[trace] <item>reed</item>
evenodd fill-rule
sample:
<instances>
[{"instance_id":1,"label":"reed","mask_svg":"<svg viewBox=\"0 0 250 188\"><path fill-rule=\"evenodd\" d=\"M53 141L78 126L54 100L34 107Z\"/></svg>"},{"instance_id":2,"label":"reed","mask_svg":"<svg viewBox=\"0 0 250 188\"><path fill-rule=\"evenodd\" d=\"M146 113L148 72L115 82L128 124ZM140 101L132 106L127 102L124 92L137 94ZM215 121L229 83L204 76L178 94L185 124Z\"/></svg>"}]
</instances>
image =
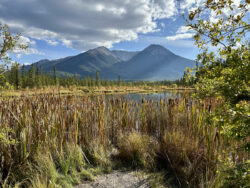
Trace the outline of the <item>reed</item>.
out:
<instances>
[{"instance_id":1,"label":"reed","mask_svg":"<svg viewBox=\"0 0 250 188\"><path fill-rule=\"evenodd\" d=\"M2 187L6 181L10 186L25 181L25 186L30 186L35 183L43 185L54 181L54 185L64 181L73 184L78 183L82 179L93 179L94 170L85 171L91 167L100 167L105 170L112 164L110 159L125 159L132 162L133 166L153 170L165 170L171 180L167 182L176 186L189 187L200 185L213 180L218 164L218 157L226 157L233 152L235 160L244 160L248 157L241 151L230 151L237 143L230 142L221 135L219 130L206 120L206 116L211 112L219 101L215 99L211 100L198 101L194 100L187 95L158 100L145 99L139 100L127 99L119 96L107 98L101 95L96 97L71 95L65 96L46 94L41 94L34 96L0 100L0 179ZM34 166L38 167L45 166L52 166L48 172L53 172L54 176L47 174L42 176L42 170L31 171ZM41 164L42 160L38 160L36 156L44 156L51 164ZM43 182L37 177L46 177L47 181ZM29 174L25 174L24 165ZM118 152L111 152L115 148ZM32 179L31 174L36 174ZM27 183L26 179L31 178Z\"/></svg>"}]
</instances>

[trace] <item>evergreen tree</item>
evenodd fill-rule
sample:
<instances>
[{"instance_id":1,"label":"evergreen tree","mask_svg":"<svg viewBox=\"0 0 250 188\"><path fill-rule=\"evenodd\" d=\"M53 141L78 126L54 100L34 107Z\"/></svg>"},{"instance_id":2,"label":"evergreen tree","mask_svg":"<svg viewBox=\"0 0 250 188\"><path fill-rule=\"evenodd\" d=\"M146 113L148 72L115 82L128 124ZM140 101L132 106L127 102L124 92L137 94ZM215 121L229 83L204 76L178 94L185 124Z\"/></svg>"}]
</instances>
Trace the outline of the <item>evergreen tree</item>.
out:
<instances>
[{"instance_id":1,"label":"evergreen tree","mask_svg":"<svg viewBox=\"0 0 250 188\"><path fill-rule=\"evenodd\" d=\"M90 79L90 86L94 86L93 74L91 74Z\"/></svg>"},{"instance_id":2,"label":"evergreen tree","mask_svg":"<svg viewBox=\"0 0 250 188\"><path fill-rule=\"evenodd\" d=\"M121 80L120 79L120 75L118 76L117 85L120 86Z\"/></svg>"},{"instance_id":3,"label":"evergreen tree","mask_svg":"<svg viewBox=\"0 0 250 188\"><path fill-rule=\"evenodd\" d=\"M45 86L45 78L44 80L45 77L42 71L42 66L40 66L39 71L40 76L40 80L41 86Z\"/></svg>"},{"instance_id":4,"label":"evergreen tree","mask_svg":"<svg viewBox=\"0 0 250 188\"><path fill-rule=\"evenodd\" d=\"M41 83L41 75L40 70L38 66L38 64L36 64L35 78L35 83L38 88L40 88L42 84Z\"/></svg>"},{"instance_id":5,"label":"evergreen tree","mask_svg":"<svg viewBox=\"0 0 250 188\"><path fill-rule=\"evenodd\" d=\"M14 63L11 68L11 69L9 73L9 80L10 84L11 84L16 88L14 89L18 89L21 84L21 81L19 69L19 65L18 63Z\"/></svg>"},{"instance_id":6,"label":"evergreen tree","mask_svg":"<svg viewBox=\"0 0 250 188\"><path fill-rule=\"evenodd\" d=\"M58 79L56 73L56 67L54 65L53 70L53 75L54 81L54 85L58 85Z\"/></svg>"},{"instance_id":7,"label":"evergreen tree","mask_svg":"<svg viewBox=\"0 0 250 188\"><path fill-rule=\"evenodd\" d=\"M30 70L29 68L28 76L29 74L28 81L28 85L31 89L32 88L35 86L35 77L34 70L34 66L32 63Z\"/></svg>"},{"instance_id":8,"label":"evergreen tree","mask_svg":"<svg viewBox=\"0 0 250 188\"><path fill-rule=\"evenodd\" d=\"M95 85L98 86L100 86L99 76L99 72L97 70L96 72L95 81Z\"/></svg>"},{"instance_id":9,"label":"evergreen tree","mask_svg":"<svg viewBox=\"0 0 250 188\"><path fill-rule=\"evenodd\" d=\"M18 64L17 64L15 66L15 88L18 89L21 85L20 69L20 65Z\"/></svg>"},{"instance_id":10,"label":"evergreen tree","mask_svg":"<svg viewBox=\"0 0 250 188\"><path fill-rule=\"evenodd\" d=\"M21 78L22 88L25 88L27 83L26 82L26 72L24 64L21 69Z\"/></svg>"}]
</instances>

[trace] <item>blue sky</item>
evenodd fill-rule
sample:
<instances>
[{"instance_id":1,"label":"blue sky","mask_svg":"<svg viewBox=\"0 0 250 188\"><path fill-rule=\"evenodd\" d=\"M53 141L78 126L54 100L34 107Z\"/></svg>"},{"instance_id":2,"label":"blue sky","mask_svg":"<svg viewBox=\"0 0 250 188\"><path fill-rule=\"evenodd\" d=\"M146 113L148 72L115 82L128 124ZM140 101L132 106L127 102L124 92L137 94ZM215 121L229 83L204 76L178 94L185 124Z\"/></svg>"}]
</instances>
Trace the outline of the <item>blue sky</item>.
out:
<instances>
[{"instance_id":1,"label":"blue sky","mask_svg":"<svg viewBox=\"0 0 250 188\"><path fill-rule=\"evenodd\" d=\"M42 59L55 59L75 55L99 46L104 46L111 49L134 51L142 50L151 44L159 44L167 48L176 54L191 59L195 59L198 51L192 39L193 33L184 27L186 24L184 19L181 15L200 5L205 0L52 0L0 0L0 22L8 24L13 32L20 32L22 36L19 43L30 45L27 51L16 49L11 56L14 60L20 63L30 63L38 61ZM239 2L242 0L234 0Z\"/></svg>"}]
</instances>

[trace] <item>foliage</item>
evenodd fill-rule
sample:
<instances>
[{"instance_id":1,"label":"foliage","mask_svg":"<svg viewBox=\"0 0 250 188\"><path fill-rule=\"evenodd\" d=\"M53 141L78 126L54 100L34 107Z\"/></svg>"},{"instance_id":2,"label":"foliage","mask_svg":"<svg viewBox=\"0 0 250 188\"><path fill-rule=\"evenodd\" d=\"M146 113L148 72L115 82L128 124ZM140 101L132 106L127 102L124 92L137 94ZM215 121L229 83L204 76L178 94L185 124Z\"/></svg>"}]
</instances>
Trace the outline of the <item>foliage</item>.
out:
<instances>
[{"instance_id":1,"label":"foliage","mask_svg":"<svg viewBox=\"0 0 250 188\"><path fill-rule=\"evenodd\" d=\"M227 187L249 187L250 177L249 171L250 167L250 162L248 159L248 161L241 163L235 165L232 161L227 161L227 164L223 165L222 169L219 171L214 183L213 186L214 188L215 186L220 188Z\"/></svg>"},{"instance_id":2,"label":"foliage","mask_svg":"<svg viewBox=\"0 0 250 188\"><path fill-rule=\"evenodd\" d=\"M217 1L213 0L207 0L205 6L206 7L201 7L189 13L189 18L188 25L190 29L196 31L196 35L194 36L197 46L201 48L204 51L198 55L197 59L202 65L196 69L200 76L196 87L200 97L220 96L232 105L242 100L249 100L249 85L250 77L249 79L250 71L249 65L250 57L250 49L246 40L243 40L247 31L250 31L250 25L243 20L248 11L248 1L238 6L234 5L232 1L227 1L221 0ZM214 21L202 19L202 13L206 10L210 11L213 14L217 15L218 19ZM222 12L228 9L234 11L239 11L237 15L232 15L233 12L227 16ZM211 45L217 48L217 54L208 51L209 45Z\"/></svg>"},{"instance_id":3,"label":"foliage","mask_svg":"<svg viewBox=\"0 0 250 188\"><path fill-rule=\"evenodd\" d=\"M202 98L217 96L216 97L223 100L222 104L218 106L214 113L210 115L209 123L214 124L220 129L220 133L224 135L230 140L234 139L238 142L236 150L244 148L245 152L249 152L249 140L250 134L249 127L250 123L249 119L250 81L250 45L245 37L246 33L250 31L250 27L246 17L249 13L250 1L240 1L239 5L235 1L215 0L206 0L204 5L189 13L188 27L197 33L194 37L196 44L203 52L197 56L197 60L201 63L201 67L197 67L196 71L199 76L196 83L197 97ZM239 179L239 176L235 176L235 173L227 173L232 176L227 178L227 186L231 186L235 185L232 180L232 177L236 183ZM234 172L243 170L246 167L237 168L239 161L236 160L231 170ZM215 53L208 50L212 45L217 52ZM247 164L242 163L243 166ZM243 171L238 173L243 173Z\"/></svg>"},{"instance_id":4,"label":"foliage","mask_svg":"<svg viewBox=\"0 0 250 188\"><path fill-rule=\"evenodd\" d=\"M28 47L22 44L18 44L18 41L20 37L20 34L15 35L11 34L10 30L8 25L5 24L5 25L0 22L0 74L3 74L5 70L6 72L6 67L5 67L7 63L9 63L10 58L8 56L7 52L11 51L15 48L25 49Z\"/></svg>"},{"instance_id":5,"label":"foliage","mask_svg":"<svg viewBox=\"0 0 250 188\"><path fill-rule=\"evenodd\" d=\"M7 81L5 73L8 71L7 65L9 64L11 59L9 58L8 53L8 52L12 52L13 50L17 48L20 49L26 49L27 47L28 46L18 43L20 37L20 33L15 35L10 32L10 30L9 26L0 22L0 88L9 89L10 87L11 89L10 84L15 87L16 88L18 88L20 83L17 82L21 79L16 79L19 75L18 76L19 72L18 71L12 72L10 73L15 74L10 78L15 78L15 80L11 80L11 82L14 82L14 84L11 84L9 80L9 82ZM15 67L16 69L14 70L17 70L18 66L16 62L13 66L13 68Z\"/></svg>"},{"instance_id":6,"label":"foliage","mask_svg":"<svg viewBox=\"0 0 250 188\"><path fill-rule=\"evenodd\" d=\"M202 48L203 50L208 48L208 44L215 46L221 45L224 49L229 51L239 43L249 30L250 26L245 19L249 9L250 1L240 1L240 4L236 4L236 2L232 0L227 1L225 0L206 0L203 6L201 6L196 9L189 12L188 27L196 32L194 38L198 47Z\"/></svg>"},{"instance_id":7,"label":"foliage","mask_svg":"<svg viewBox=\"0 0 250 188\"><path fill-rule=\"evenodd\" d=\"M4 145L15 145L16 143L14 139L10 137L6 136L7 135L15 133L10 129L8 128L1 128L0 131L0 143Z\"/></svg>"},{"instance_id":8,"label":"foliage","mask_svg":"<svg viewBox=\"0 0 250 188\"><path fill-rule=\"evenodd\" d=\"M194 84L195 79L194 78L193 73L193 69L192 69L188 67L187 67L184 72L183 77L183 81L185 86L187 86L192 87Z\"/></svg>"}]
</instances>

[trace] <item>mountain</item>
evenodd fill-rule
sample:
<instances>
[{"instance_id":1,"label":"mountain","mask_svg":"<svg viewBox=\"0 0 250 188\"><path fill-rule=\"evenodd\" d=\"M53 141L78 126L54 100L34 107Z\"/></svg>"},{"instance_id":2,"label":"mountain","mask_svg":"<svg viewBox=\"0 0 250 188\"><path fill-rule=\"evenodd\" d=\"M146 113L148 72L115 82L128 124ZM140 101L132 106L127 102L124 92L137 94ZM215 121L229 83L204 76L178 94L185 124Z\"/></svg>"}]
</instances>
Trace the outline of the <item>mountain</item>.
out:
<instances>
[{"instance_id":1,"label":"mountain","mask_svg":"<svg viewBox=\"0 0 250 188\"><path fill-rule=\"evenodd\" d=\"M85 76L89 76L97 71L101 72L105 69L111 66L116 63L121 62L121 60L105 47L99 47L94 49L88 50L89 51L77 55L55 60L50 61L48 60L37 61L38 66L42 66L43 71L48 71L48 72L52 71L54 66L55 66L58 73L63 76L64 75L74 75L74 74L78 75L82 77ZM110 71L106 71L107 73Z\"/></svg>"},{"instance_id":2,"label":"mountain","mask_svg":"<svg viewBox=\"0 0 250 188\"><path fill-rule=\"evenodd\" d=\"M177 79L181 78L183 74L186 67L192 67L196 64L194 61L184 58L173 53L167 49L159 45L150 45L150 46L141 51L135 52L131 52L116 50L111 51L104 47L100 47L93 49L87 51L83 53L77 55L55 60L47 60L47 59L36 62L45 71L52 72L55 65L58 74L62 76L68 75L72 75L76 74L82 77L87 76L94 75L98 70L100 74L100 78L115 79L119 76L124 80L170 80ZM31 66L27 66L28 69Z\"/></svg>"},{"instance_id":3,"label":"mountain","mask_svg":"<svg viewBox=\"0 0 250 188\"><path fill-rule=\"evenodd\" d=\"M117 57L121 60L123 61L127 61L129 60L137 54L139 53L138 51L132 52L125 51L119 50L112 50L111 52Z\"/></svg>"},{"instance_id":4,"label":"mountain","mask_svg":"<svg viewBox=\"0 0 250 188\"><path fill-rule=\"evenodd\" d=\"M56 65L57 70L64 72L67 72L80 75L80 76L84 76L88 75L93 74L97 71L101 72L105 69L121 61L106 48L104 47L98 47L98 48L90 50L86 52L70 58L65 61L63 61Z\"/></svg>"},{"instance_id":5,"label":"mountain","mask_svg":"<svg viewBox=\"0 0 250 188\"><path fill-rule=\"evenodd\" d=\"M159 45L151 45L142 51L138 53L128 61L118 64L117 64L112 67L113 71L120 75L122 79L141 80L160 80L167 79L171 80L179 78L183 76L184 71L186 67L192 67L196 64L194 61L184 58L175 54L163 47Z\"/></svg>"}]
</instances>

